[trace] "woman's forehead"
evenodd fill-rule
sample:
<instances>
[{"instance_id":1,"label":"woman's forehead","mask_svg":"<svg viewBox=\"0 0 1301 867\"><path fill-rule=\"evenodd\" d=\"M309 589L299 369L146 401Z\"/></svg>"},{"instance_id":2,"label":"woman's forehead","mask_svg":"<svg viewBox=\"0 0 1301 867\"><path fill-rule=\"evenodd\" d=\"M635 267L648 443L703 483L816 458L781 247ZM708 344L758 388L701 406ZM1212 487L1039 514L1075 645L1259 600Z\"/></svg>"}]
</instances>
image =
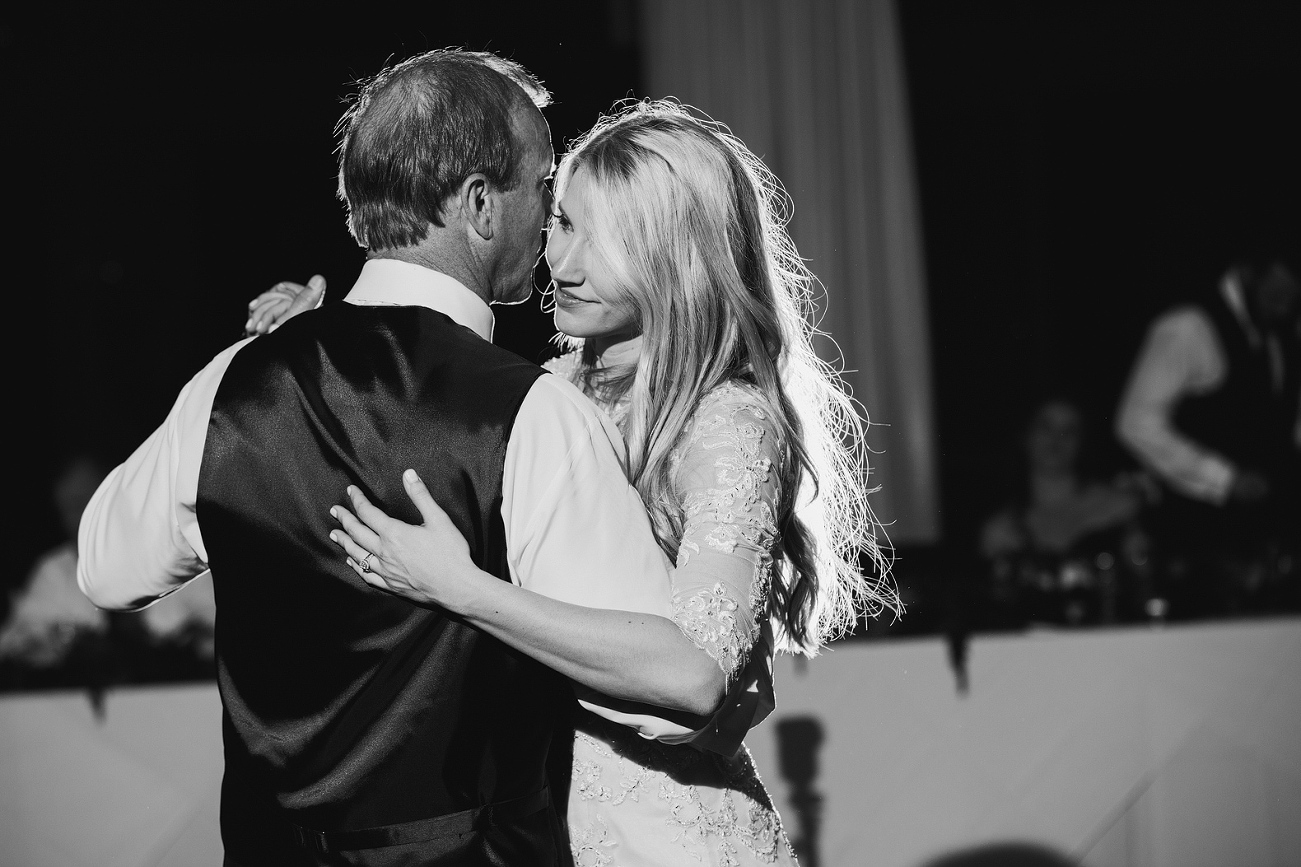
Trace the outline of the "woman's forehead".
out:
<instances>
[{"instance_id":1,"label":"woman's forehead","mask_svg":"<svg viewBox=\"0 0 1301 867\"><path fill-rule=\"evenodd\" d=\"M558 179L557 201L568 213L572 210L584 210L587 199L588 189L591 182L591 173L580 164L571 168Z\"/></svg>"}]
</instances>

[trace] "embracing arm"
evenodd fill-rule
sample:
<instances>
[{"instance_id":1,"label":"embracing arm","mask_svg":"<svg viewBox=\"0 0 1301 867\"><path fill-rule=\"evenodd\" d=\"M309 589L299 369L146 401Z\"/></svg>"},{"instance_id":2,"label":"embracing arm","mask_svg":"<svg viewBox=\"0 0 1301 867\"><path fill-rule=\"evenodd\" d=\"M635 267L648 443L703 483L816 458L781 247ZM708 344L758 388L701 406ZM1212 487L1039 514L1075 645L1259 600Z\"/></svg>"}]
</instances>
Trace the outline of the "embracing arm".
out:
<instances>
[{"instance_id":1,"label":"embracing arm","mask_svg":"<svg viewBox=\"0 0 1301 867\"><path fill-rule=\"evenodd\" d=\"M474 572L478 581L470 581L464 539L444 520L430 522L430 514L443 515L429 502L423 528L390 521L378 510L361 512L366 524L349 523L352 516L340 508L338 516L345 526L337 541L359 544L348 552L358 558L373 551L371 583L403 597L468 613L472 601L477 625L511 644L570 676L578 684L613 697L691 712L708 712L717 704L724 684L718 666L673 625L668 564L655 541L641 500L627 480L619 459L623 442L611 421L569 383L556 376L540 376L520 407L509 441L504 469L502 510L511 574L518 588ZM486 594L468 601L455 594L467 591Z\"/></svg>"},{"instance_id":2,"label":"embracing arm","mask_svg":"<svg viewBox=\"0 0 1301 867\"><path fill-rule=\"evenodd\" d=\"M781 488L777 467L782 459L779 429L770 411L756 395L738 386L726 386L705 398L680 449L674 484L683 501L684 525L673 581L673 618L685 634L714 659L731 686L741 679L752 654L771 652L771 645L760 646L766 620L778 537L776 518L780 511Z\"/></svg>"},{"instance_id":3,"label":"embracing arm","mask_svg":"<svg viewBox=\"0 0 1301 867\"><path fill-rule=\"evenodd\" d=\"M670 593L649 580L636 580L655 571L654 552L643 543L650 535L643 510L620 503L619 496L636 496L619 471L604 479L584 474L581 463L560 475L554 501L544 498L545 532L530 533L516 567L533 577L538 594L495 579L472 566L466 543L414 473L404 474L404 484L425 522L419 527L392 520L351 487L348 494L356 514L340 507L333 511L345 530L331 536L347 550L351 564L369 584L423 604L440 605L585 686L612 696L703 715L713 713L731 686L749 687L744 672L762 633L771 576L780 488L772 468L779 456L778 435L764 408L737 388L702 409L684 448L676 476L687 522ZM571 544L554 547L534 545L533 540L560 538ZM526 466L557 466L531 454Z\"/></svg>"},{"instance_id":4,"label":"embracing arm","mask_svg":"<svg viewBox=\"0 0 1301 867\"><path fill-rule=\"evenodd\" d=\"M207 569L205 548L199 530L196 511L198 476L214 394L232 358L247 341L240 341L217 356L185 386L163 424L103 481L81 516L78 538L78 583L83 593L98 607L113 610L138 610L173 592Z\"/></svg>"},{"instance_id":5,"label":"embracing arm","mask_svg":"<svg viewBox=\"0 0 1301 867\"><path fill-rule=\"evenodd\" d=\"M577 682L606 695L699 715L710 714L724 695L721 670L668 617L643 612L589 607L556 599L497 578L477 568L470 559L468 545L413 470L403 473L404 486L423 517L420 528L390 518L370 503L354 485L347 490L353 511L337 506L332 512L344 529L330 536L348 552L349 562L368 583L421 605L441 607L464 618L467 622ZM369 571L358 565L370 551ZM584 557L582 549L571 552L575 560Z\"/></svg>"}]
</instances>

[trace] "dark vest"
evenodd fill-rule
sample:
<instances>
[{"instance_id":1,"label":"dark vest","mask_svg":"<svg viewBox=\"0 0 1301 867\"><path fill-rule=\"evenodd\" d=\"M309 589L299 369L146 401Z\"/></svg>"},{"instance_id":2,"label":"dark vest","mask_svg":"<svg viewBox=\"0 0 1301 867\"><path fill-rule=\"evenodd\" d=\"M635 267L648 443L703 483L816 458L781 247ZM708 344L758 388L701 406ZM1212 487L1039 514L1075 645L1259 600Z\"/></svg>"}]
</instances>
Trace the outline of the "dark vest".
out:
<instances>
[{"instance_id":1,"label":"dark vest","mask_svg":"<svg viewBox=\"0 0 1301 867\"><path fill-rule=\"evenodd\" d=\"M1284 341L1284 373L1282 389L1274 389L1268 353L1262 348L1253 349L1243 328L1223 298L1218 293L1200 305L1211 321L1226 361L1227 373L1221 386L1206 395L1188 396L1177 406L1174 421L1176 428L1195 441L1220 453L1238 465L1263 469L1267 474L1295 458L1296 448L1292 441L1301 390L1298 383L1298 362L1295 341Z\"/></svg>"},{"instance_id":2,"label":"dark vest","mask_svg":"<svg viewBox=\"0 0 1301 867\"><path fill-rule=\"evenodd\" d=\"M338 302L297 318L238 352L218 388L208 430L198 488L198 515L214 576L219 684L224 708L223 838L230 859L243 864L550 864L556 856L556 815L548 808L515 820L475 821L473 833L383 848L355 844L409 841L428 819L536 796L545 787L547 754L557 715L572 697L563 681L548 669L437 609L420 608L365 585L327 536L337 525L327 512L353 483L386 512L412 524L421 521L400 483L402 470L414 467L467 539L477 566L507 580L506 540L500 513L504 457L515 414L541 369L485 341L443 315L418 307L362 307ZM314 855L305 852L301 829L326 834ZM359 851L328 854L340 842Z\"/></svg>"},{"instance_id":3,"label":"dark vest","mask_svg":"<svg viewBox=\"0 0 1301 867\"><path fill-rule=\"evenodd\" d=\"M1281 388L1274 388L1268 353L1262 348L1252 348L1244 328L1218 291L1199 305L1211 321L1226 363L1226 375L1221 385L1209 394L1184 397L1176 408L1173 421L1175 428L1188 438L1228 458L1237 466L1264 472L1274 491L1266 503L1233 513L1189 501L1172 493L1172 510L1188 536L1205 541L1233 542L1235 538L1250 542L1254 537L1274 535L1296 519L1301 483L1301 457L1293 440L1301 388L1301 364L1295 335L1283 335L1284 374Z\"/></svg>"}]
</instances>

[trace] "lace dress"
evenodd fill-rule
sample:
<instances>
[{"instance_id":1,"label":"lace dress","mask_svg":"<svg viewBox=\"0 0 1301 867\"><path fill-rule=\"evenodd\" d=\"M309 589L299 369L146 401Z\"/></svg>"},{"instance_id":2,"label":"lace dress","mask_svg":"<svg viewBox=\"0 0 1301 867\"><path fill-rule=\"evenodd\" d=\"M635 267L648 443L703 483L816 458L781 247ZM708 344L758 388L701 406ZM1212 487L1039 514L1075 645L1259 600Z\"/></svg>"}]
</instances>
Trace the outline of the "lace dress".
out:
<instances>
[{"instance_id":1,"label":"lace dress","mask_svg":"<svg viewBox=\"0 0 1301 867\"><path fill-rule=\"evenodd\" d=\"M704 397L671 459L676 499L684 520L684 531L673 580L672 617L685 634L716 661L728 679L728 698L708 726L673 743L646 739L630 728L584 712L577 727L567 818L577 867L667 867L671 865L795 865L795 861L777 813L740 738L772 710L772 634L766 613L777 534L774 512L781 493L772 467L779 455L778 432L760 394L740 384L726 384ZM578 360L569 354L546 365L554 372L576 380ZM621 424L627 406L605 408Z\"/></svg>"}]
</instances>

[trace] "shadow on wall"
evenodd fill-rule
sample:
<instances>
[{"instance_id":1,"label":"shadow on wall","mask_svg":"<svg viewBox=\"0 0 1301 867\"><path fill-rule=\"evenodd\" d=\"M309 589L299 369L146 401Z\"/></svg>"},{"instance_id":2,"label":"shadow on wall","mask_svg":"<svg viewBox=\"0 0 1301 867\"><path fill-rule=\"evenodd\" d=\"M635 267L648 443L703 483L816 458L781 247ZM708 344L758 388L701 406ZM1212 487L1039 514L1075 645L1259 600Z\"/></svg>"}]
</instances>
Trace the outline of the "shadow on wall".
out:
<instances>
[{"instance_id":1,"label":"shadow on wall","mask_svg":"<svg viewBox=\"0 0 1301 867\"><path fill-rule=\"evenodd\" d=\"M820 867L820 854L818 840L824 798L814 787L818 772L818 752L824 740L823 724L813 716L783 718L776 726L781 774L790 786L790 802L794 811L795 833L791 835L791 845L803 867Z\"/></svg>"},{"instance_id":2,"label":"shadow on wall","mask_svg":"<svg viewBox=\"0 0 1301 867\"><path fill-rule=\"evenodd\" d=\"M1077 862L1051 848L1036 843L1006 842L983 845L957 851L927 862L923 867L1080 867Z\"/></svg>"}]
</instances>

